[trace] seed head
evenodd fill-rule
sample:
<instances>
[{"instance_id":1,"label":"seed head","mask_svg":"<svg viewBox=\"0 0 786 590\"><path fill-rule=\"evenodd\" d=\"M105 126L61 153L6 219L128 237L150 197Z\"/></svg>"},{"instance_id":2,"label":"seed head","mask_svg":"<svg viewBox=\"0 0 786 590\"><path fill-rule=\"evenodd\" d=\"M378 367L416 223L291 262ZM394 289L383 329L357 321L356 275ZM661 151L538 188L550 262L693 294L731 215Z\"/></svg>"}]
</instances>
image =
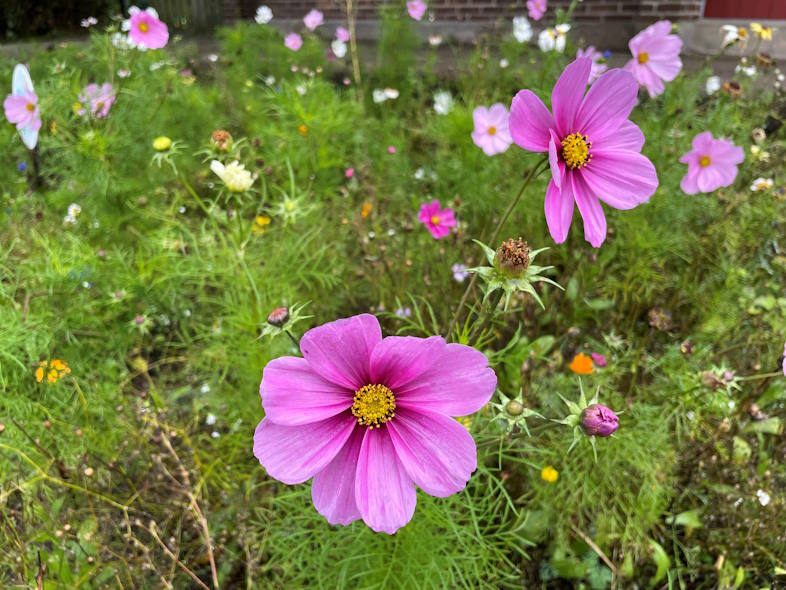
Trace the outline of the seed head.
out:
<instances>
[{"instance_id":1,"label":"seed head","mask_svg":"<svg viewBox=\"0 0 786 590\"><path fill-rule=\"evenodd\" d=\"M527 243L520 237L516 239L511 238L502 243L495 255L495 264L499 271L512 277L518 277L523 276L530 264L530 249Z\"/></svg>"},{"instance_id":2,"label":"seed head","mask_svg":"<svg viewBox=\"0 0 786 590\"><path fill-rule=\"evenodd\" d=\"M211 144L217 151L226 152L231 148L233 141L231 134L227 131L223 129L219 129L214 131L211 136Z\"/></svg>"}]
</instances>

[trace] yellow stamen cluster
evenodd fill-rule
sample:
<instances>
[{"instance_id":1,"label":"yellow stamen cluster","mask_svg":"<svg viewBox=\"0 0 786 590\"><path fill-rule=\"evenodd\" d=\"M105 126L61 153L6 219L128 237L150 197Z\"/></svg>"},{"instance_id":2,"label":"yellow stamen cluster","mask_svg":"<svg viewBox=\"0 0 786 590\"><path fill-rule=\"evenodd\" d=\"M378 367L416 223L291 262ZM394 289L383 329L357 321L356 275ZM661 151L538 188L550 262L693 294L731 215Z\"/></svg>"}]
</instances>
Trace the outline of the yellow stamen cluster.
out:
<instances>
[{"instance_id":1,"label":"yellow stamen cluster","mask_svg":"<svg viewBox=\"0 0 786 590\"><path fill-rule=\"evenodd\" d=\"M371 384L363 387L355 392L351 412L358 420L358 424L372 428L379 428L380 425L394 418L396 405L394 396L392 391L384 385L378 384Z\"/></svg>"},{"instance_id":2,"label":"yellow stamen cluster","mask_svg":"<svg viewBox=\"0 0 786 590\"><path fill-rule=\"evenodd\" d=\"M26 109L31 112L33 112L35 109L35 105L32 103L27 103L26 105Z\"/></svg>"},{"instance_id":3,"label":"yellow stamen cluster","mask_svg":"<svg viewBox=\"0 0 786 590\"><path fill-rule=\"evenodd\" d=\"M40 362L38 367L35 372L36 381L40 383L46 378L47 383L52 384L61 379L71 372L71 371L66 362L59 359L53 359L49 361L44 360Z\"/></svg>"},{"instance_id":4,"label":"yellow stamen cluster","mask_svg":"<svg viewBox=\"0 0 786 590\"><path fill-rule=\"evenodd\" d=\"M435 215L434 215L430 218L430 222L434 225L438 225L440 224L440 220L439 216Z\"/></svg>"},{"instance_id":5,"label":"yellow stamen cluster","mask_svg":"<svg viewBox=\"0 0 786 590\"><path fill-rule=\"evenodd\" d=\"M639 64L646 64L649 60L649 56L647 52L640 52L637 56L637 60Z\"/></svg>"},{"instance_id":6,"label":"yellow stamen cluster","mask_svg":"<svg viewBox=\"0 0 786 590\"><path fill-rule=\"evenodd\" d=\"M487 133L492 136L496 135L497 131L496 127L495 126L491 126L487 128Z\"/></svg>"},{"instance_id":7,"label":"yellow stamen cluster","mask_svg":"<svg viewBox=\"0 0 786 590\"><path fill-rule=\"evenodd\" d=\"M711 164L711 158L707 155L702 155L699 160L699 164L702 168L707 167Z\"/></svg>"},{"instance_id":8,"label":"yellow stamen cluster","mask_svg":"<svg viewBox=\"0 0 786 590\"><path fill-rule=\"evenodd\" d=\"M144 33L148 32L149 28L148 24L145 22L140 22L138 27L140 32Z\"/></svg>"},{"instance_id":9,"label":"yellow stamen cluster","mask_svg":"<svg viewBox=\"0 0 786 590\"><path fill-rule=\"evenodd\" d=\"M562 158L568 167L572 169L579 168L587 165L591 158L589 150L592 144L588 139L586 135L582 135L578 133L573 133L564 138L561 142L562 150Z\"/></svg>"}]
</instances>

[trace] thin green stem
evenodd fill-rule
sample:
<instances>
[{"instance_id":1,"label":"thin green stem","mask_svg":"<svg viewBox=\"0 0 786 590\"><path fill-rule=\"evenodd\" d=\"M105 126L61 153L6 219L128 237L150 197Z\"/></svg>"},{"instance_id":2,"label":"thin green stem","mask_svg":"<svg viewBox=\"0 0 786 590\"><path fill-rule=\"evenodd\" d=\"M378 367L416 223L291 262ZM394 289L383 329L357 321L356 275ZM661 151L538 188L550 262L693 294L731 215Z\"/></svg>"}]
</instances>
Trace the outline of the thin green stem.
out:
<instances>
[{"instance_id":1,"label":"thin green stem","mask_svg":"<svg viewBox=\"0 0 786 590\"><path fill-rule=\"evenodd\" d=\"M781 371L776 371L768 373L761 374L751 375L737 379L740 381L751 381L772 378L784 375Z\"/></svg>"},{"instance_id":2,"label":"thin green stem","mask_svg":"<svg viewBox=\"0 0 786 590\"><path fill-rule=\"evenodd\" d=\"M470 334L469 339L470 343L476 335L480 337L488 327L491 321L501 299L504 293L502 289L498 289L491 295L489 303L483 311L483 318L481 322L477 322Z\"/></svg>"}]
</instances>

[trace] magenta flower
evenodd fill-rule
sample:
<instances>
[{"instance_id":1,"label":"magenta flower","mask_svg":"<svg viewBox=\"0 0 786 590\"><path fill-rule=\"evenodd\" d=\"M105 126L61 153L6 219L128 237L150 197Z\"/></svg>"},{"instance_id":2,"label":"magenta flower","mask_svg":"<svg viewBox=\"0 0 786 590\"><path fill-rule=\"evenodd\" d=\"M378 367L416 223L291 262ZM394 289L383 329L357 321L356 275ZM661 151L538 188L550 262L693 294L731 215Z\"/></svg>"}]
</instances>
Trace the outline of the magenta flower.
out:
<instances>
[{"instance_id":1,"label":"magenta flower","mask_svg":"<svg viewBox=\"0 0 786 590\"><path fill-rule=\"evenodd\" d=\"M454 211L450 208L441 209L439 200L435 200L430 203L423 203L419 212L418 220L425 225L431 233L434 239L440 239L448 235L451 228L456 226L456 221L454 217Z\"/></svg>"},{"instance_id":2,"label":"magenta flower","mask_svg":"<svg viewBox=\"0 0 786 590\"><path fill-rule=\"evenodd\" d=\"M16 126L22 140L28 149L32 149L37 145L38 133L41 127L41 118L36 94L27 68L21 64L17 64L13 70L12 81L12 93L7 96L3 103L5 115L8 121Z\"/></svg>"},{"instance_id":3,"label":"magenta flower","mask_svg":"<svg viewBox=\"0 0 786 590\"><path fill-rule=\"evenodd\" d=\"M660 94L664 91L663 81L670 82L675 78L682 68L682 63L679 56L682 46L682 41L679 36L671 34L671 22L667 20L657 22L643 30L630 40L629 45L633 58L626 64L625 69L633 74L639 84L645 87L651 98Z\"/></svg>"},{"instance_id":4,"label":"magenta flower","mask_svg":"<svg viewBox=\"0 0 786 590\"><path fill-rule=\"evenodd\" d=\"M136 47L143 50L148 49L156 49L163 48L167 44L169 37L168 29L166 24L159 20L157 11L153 8L149 8L142 10L135 6L130 6L129 11L130 19L123 23L123 30L128 31L130 40Z\"/></svg>"},{"instance_id":5,"label":"magenta flower","mask_svg":"<svg viewBox=\"0 0 786 590\"><path fill-rule=\"evenodd\" d=\"M600 201L616 209L630 209L648 200L658 186L657 174L652 163L640 153L645 139L641 131L628 117L636 101L637 84L630 74L617 68L607 72L584 94L593 61L585 56L567 66L554 87L552 94L553 116L538 97L529 90L522 90L513 99L510 114L510 130L513 141L526 150L534 152L548 152L552 176L545 195L545 214L551 236L558 243L564 242L571 224L575 202L584 221L585 238L595 247L599 247L606 237L606 220Z\"/></svg>"},{"instance_id":6,"label":"magenta flower","mask_svg":"<svg viewBox=\"0 0 786 590\"><path fill-rule=\"evenodd\" d=\"M482 353L461 344L448 344L439 336L424 338L391 336L383 339L377 318L365 314L330 322L306 332L299 345L304 358L285 356L269 362L264 370L260 390L265 416L254 433L254 454L271 477L292 485L312 479L312 500L317 511L331 524L347 525L360 518L375 531L393 534L412 519L416 503L415 485L431 496L447 497L463 489L477 465L475 442L464 426L450 416L463 416L477 411L488 402L496 386L496 376Z\"/></svg>"},{"instance_id":7,"label":"magenta flower","mask_svg":"<svg viewBox=\"0 0 786 590\"><path fill-rule=\"evenodd\" d=\"M336 30L336 38L342 42L346 43L350 41L350 36L349 32L345 27L339 26Z\"/></svg>"},{"instance_id":8,"label":"magenta flower","mask_svg":"<svg viewBox=\"0 0 786 590\"><path fill-rule=\"evenodd\" d=\"M609 408L600 404L592 404L583 410L581 417L581 421L584 432L588 435L605 437L609 436L618 429L618 416Z\"/></svg>"},{"instance_id":9,"label":"magenta flower","mask_svg":"<svg viewBox=\"0 0 786 590\"><path fill-rule=\"evenodd\" d=\"M526 6L527 6L529 17L536 21L541 19L545 13L547 9L547 4L546 0L527 0Z\"/></svg>"},{"instance_id":10,"label":"magenta flower","mask_svg":"<svg viewBox=\"0 0 786 590\"><path fill-rule=\"evenodd\" d=\"M607 69L607 65L600 61L604 57L602 53L596 50L594 46L590 46L586 49L578 49L576 56L576 58L587 57L593 60L589 78L589 84L593 84Z\"/></svg>"},{"instance_id":11,"label":"magenta flower","mask_svg":"<svg viewBox=\"0 0 786 590\"><path fill-rule=\"evenodd\" d=\"M313 9L303 18L304 25L311 31L313 31L322 24L324 19L321 11Z\"/></svg>"},{"instance_id":12,"label":"magenta flower","mask_svg":"<svg viewBox=\"0 0 786 590\"><path fill-rule=\"evenodd\" d=\"M472 138L475 144L483 150L489 156L505 152L512 142L509 127L509 114L507 109L502 103L497 103L488 108L482 106L476 107L473 112L474 129L472 133Z\"/></svg>"},{"instance_id":13,"label":"magenta flower","mask_svg":"<svg viewBox=\"0 0 786 590\"><path fill-rule=\"evenodd\" d=\"M302 38L299 34L292 32L285 36L284 42L285 46L289 49L296 52L301 48L303 43Z\"/></svg>"},{"instance_id":14,"label":"magenta flower","mask_svg":"<svg viewBox=\"0 0 786 590\"><path fill-rule=\"evenodd\" d=\"M79 101L85 105L89 104L91 114L97 118L105 118L108 114L112 106L116 99L111 83L104 83L100 88L96 83L91 83L83 88L82 92L79 97Z\"/></svg>"},{"instance_id":15,"label":"magenta flower","mask_svg":"<svg viewBox=\"0 0 786 590\"><path fill-rule=\"evenodd\" d=\"M694 136L692 143L692 150L680 157L680 162L688 165L688 171L681 181L680 186L685 193L693 195L699 192L711 192L719 188L731 185L734 181L738 172L737 165L744 161L744 150L727 140L714 139L711 132L706 131Z\"/></svg>"},{"instance_id":16,"label":"magenta flower","mask_svg":"<svg viewBox=\"0 0 786 590\"><path fill-rule=\"evenodd\" d=\"M420 0L413 0L406 3L408 13L410 17L417 21L421 20L427 9L427 5Z\"/></svg>"},{"instance_id":17,"label":"magenta flower","mask_svg":"<svg viewBox=\"0 0 786 590\"><path fill-rule=\"evenodd\" d=\"M590 356L592 357L593 364L599 368L605 368L608 363L606 357L600 353L592 352Z\"/></svg>"}]
</instances>

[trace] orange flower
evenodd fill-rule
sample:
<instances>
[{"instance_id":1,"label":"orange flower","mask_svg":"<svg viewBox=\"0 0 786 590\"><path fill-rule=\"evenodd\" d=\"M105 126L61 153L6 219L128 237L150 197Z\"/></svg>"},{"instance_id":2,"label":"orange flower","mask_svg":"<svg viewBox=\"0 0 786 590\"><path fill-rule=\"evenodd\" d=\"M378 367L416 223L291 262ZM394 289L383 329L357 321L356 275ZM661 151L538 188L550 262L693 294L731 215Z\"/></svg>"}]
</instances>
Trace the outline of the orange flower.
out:
<instances>
[{"instance_id":1,"label":"orange flower","mask_svg":"<svg viewBox=\"0 0 786 590\"><path fill-rule=\"evenodd\" d=\"M362 208L361 212L361 216L364 218L368 217L372 209L372 205L368 202L364 202Z\"/></svg>"},{"instance_id":2,"label":"orange flower","mask_svg":"<svg viewBox=\"0 0 786 590\"><path fill-rule=\"evenodd\" d=\"M307 135L308 131L308 129L306 125L305 124L301 124L298 128L299 133L303 136Z\"/></svg>"},{"instance_id":3,"label":"orange flower","mask_svg":"<svg viewBox=\"0 0 786 590\"><path fill-rule=\"evenodd\" d=\"M593 362L591 358L583 353L576 354L569 366L569 367L574 373L584 375L593 374Z\"/></svg>"},{"instance_id":4,"label":"orange flower","mask_svg":"<svg viewBox=\"0 0 786 590\"><path fill-rule=\"evenodd\" d=\"M52 384L63 378L65 375L70 374L71 370L68 366L66 362L59 359L53 359L49 361L41 361L35 372L36 381L40 383L46 378L47 383Z\"/></svg>"}]
</instances>

